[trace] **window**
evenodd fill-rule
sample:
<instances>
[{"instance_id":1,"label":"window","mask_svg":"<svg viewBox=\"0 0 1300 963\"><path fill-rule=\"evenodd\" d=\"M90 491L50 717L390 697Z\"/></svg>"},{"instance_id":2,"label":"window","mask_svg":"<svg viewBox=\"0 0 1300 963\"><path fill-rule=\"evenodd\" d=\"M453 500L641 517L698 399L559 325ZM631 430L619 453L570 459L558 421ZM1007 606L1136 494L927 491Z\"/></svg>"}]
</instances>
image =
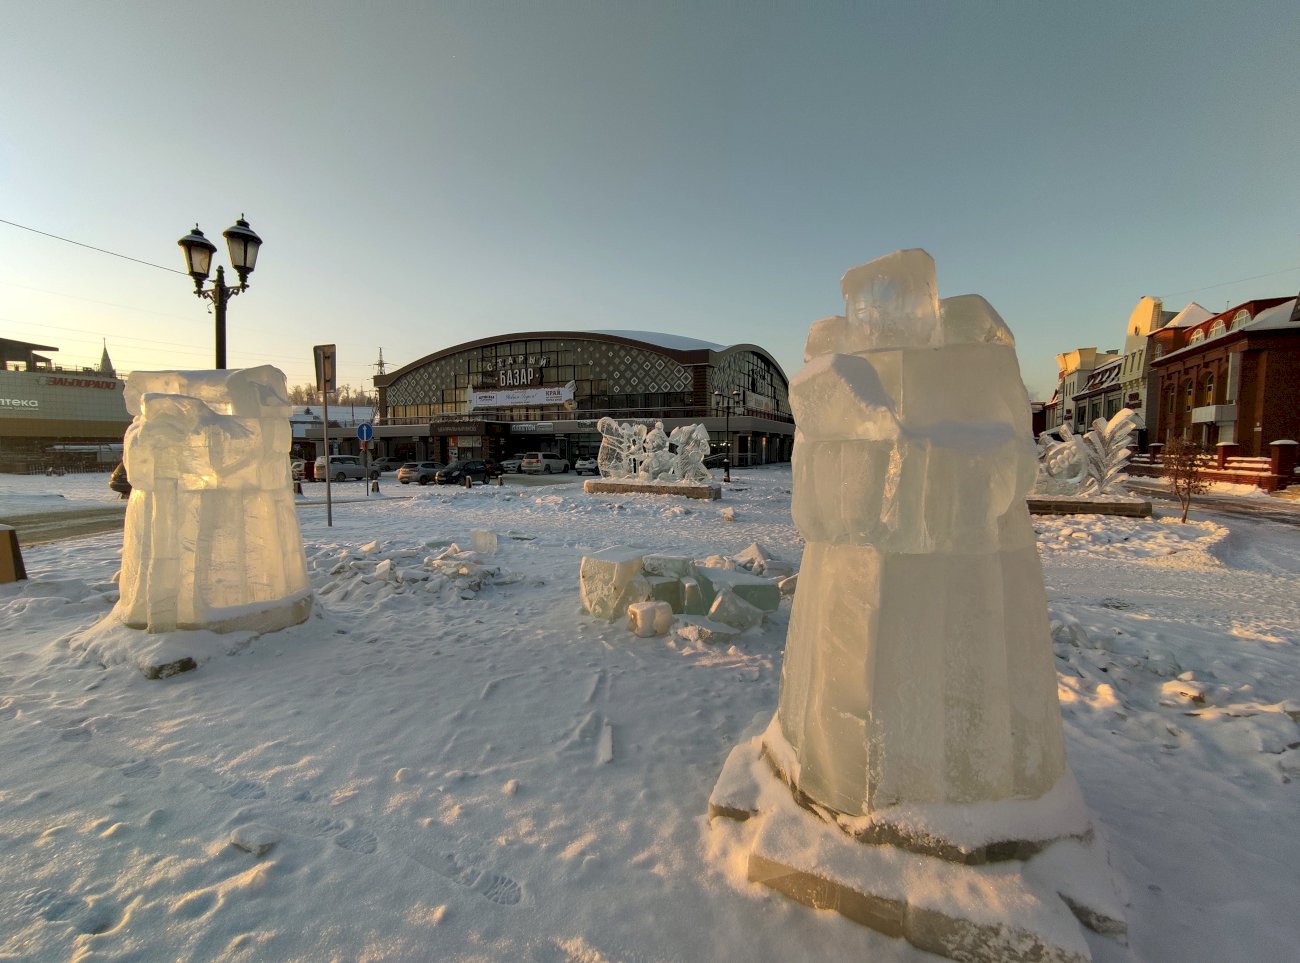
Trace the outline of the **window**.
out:
<instances>
[{"instance_id":1,"label":"window","mask_svg":"<svg viewBox=\"0 0 1300 963\"><path fill-rule=\"evenodd\" d=\"M1204 399L1203 404L1208 406L1214 404L1214 384L1215 380L1213 372L1207 375L1204 386Z\"/></svg>"},{"instance_id":2,"label":"window","mask_svg":"<svg viewBox=\"0 0 1300 963\"><path fill-rule=\"evenodd\" d=\"M1192 380L1188 379L1185 383L1184 389L1185 399L1185 411L1189 412L1192 410L1194 397L1194 388Z\"/></svg>"},{"instance_id":3,"label":"window","mask_svg":"<svg viewBox=\"0 0 1300 963\"><path fill-rule=\"evenodd\" d=\"M1209 330L1208 337L1212 339L1222 336L1226 333L1226 327L1225 322L1221 319L1215 321Z\"/></svg>"},{"instance_id":4,"label":"window","mask_svg":"<svg viewBox=\"0 0 1300 963\"><path fill-rule=\"evenodd\" d=\"M1188 338L1188 346L1199 344L1204 341L1206 336L1204 329L1198 329Z\"/></svg>"},{"instance_id":5,"label":"window","mask_svg":"<svg viewBox=\"0 0 1300 963\"><path fill-rule=\"evenodd\" d=\"M1175 411L1176 401L1176 388L1171 384L1167 392L1167 413L1173 415Z\"/></svg>"},{"instance_id":6,"label":"window","mask_svg":"<svg viewBox=\"0 0 1300 963\"><path fill-rule=\"evenodd\" d=\"M1250 322L1251 318L1249 312L1244 308L1237 311L1232 317L1230 330L1235 331L1242 327L1246 324Z\"/></svg>"}]
</instances>

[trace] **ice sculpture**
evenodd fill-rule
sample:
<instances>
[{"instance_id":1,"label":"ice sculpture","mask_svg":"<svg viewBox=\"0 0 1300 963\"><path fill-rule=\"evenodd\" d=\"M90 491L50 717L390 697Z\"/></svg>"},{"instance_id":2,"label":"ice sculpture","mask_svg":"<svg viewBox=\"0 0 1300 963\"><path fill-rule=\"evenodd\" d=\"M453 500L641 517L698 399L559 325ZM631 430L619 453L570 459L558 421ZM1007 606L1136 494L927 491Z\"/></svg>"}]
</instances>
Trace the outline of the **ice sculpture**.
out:
<instances>
[{"instance_id":1,"label":"ice sculpture","mask_svg":"<svg viewBox=\"0 0 1300 963\"><path fill-rule=\"evenodd\" d=\"M1021 380L1011 332L989 304L977 295L938 300L930 255L910 249L854 269L842 280L848 316L821 323L789 392L797 426L792 514L808 543L790 624L778 714L767 749L801 792L830 810L857 817L904 803L957 803L1043 796L1066 772L1043 580L1024 497L1036 475L1028 399Z\"/></svg>"},{"instance_id":2,"label":"ice sculpture","mask_svg":"<svg viewBox=\"0 0 1300 963\"><path fill-rule=\"evenodd\" d=\"M125 401L134 418L124 437L124 460L133 489L127 508L117 617L128 626L160 632L182 629L270 631L305 621L312 600L290 478L290 410L284 374L272 366L236 370L133 372L126 382Z\"/></svg>"},{"instance_id":3,"label":"ice sculpture","mask_svg":"<svg viewBox=\"0 0 1300 963\"><path fill-rule=\"evenodd\" d=\"M665 432L662 422L656 422L652 428L629 423L621 424L605 416L596 425L602 436L602 443L596 460L603 478L617 480L634 480L640 482L707 484L712 478L702 461L709 452L709 435L702 424L678 426L669 434Z\"/></svg>"},{"instance_id":4,"label":"ice sculpture","mask_svg":"<svg viewBox=\"0 0 1300 963\"><path fill-rule=\"evenodd\" d=\"M788 630L777 713L764 733L732 751L710 801L710 814L756 819L748 855L749 878L959 960L1083 960L1088 952L1064 902L1053 897L1053 871L968 872L958 867L1028 858L1054 845L1076 846L1093 868L1105 855L1090 847L1092 825L1065 757L1043 578L1025 497L1037 473L1029 407L1010 330L984 298L970 295L939 300L932 258L913 248L850 270L841 281L847 314L815 321L806 343L805 365L789 386L795 423L792 514L806 545ZM1091 902L1095 918L1122 926L1122 910ZM1041 905L1041 918L1011 910L1009 906Z\"/></svg>"},{"instance_id":5,"label":"ice sculpture","mask_svg":"<svg viewBox=\"0 0 1300 963\"><path fill-rule=\"evenodd\" d=\"M1039 438L1040 461L1039 476L1034 489L1037 493L1089 496L1112 495L1127 495L1125 470L1132 452L1132 434L1138 423L1138 417L1131 409L1123 408L1109 419L1096 419L1090 430L1082 436L1075 435L1067 423L1059 427L1060 442L1045 432Z\"/></svg>"}]
</instances>

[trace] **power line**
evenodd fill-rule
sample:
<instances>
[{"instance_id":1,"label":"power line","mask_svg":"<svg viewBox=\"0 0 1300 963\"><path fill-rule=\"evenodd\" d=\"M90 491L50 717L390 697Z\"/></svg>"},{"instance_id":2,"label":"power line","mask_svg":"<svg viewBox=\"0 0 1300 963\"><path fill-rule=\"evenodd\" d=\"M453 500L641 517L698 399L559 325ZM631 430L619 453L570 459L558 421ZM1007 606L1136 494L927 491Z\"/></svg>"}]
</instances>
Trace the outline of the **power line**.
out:
<instances>
[{"instance_id":1,"label":"power line","mask_svg":"<svg viewBox=\"0 0 1300 963\"><path fill-rule=\"evenodd\" d=\"M1300 264L1281 270L1220 283L1174 292L1161 296L1162 300L1185 294L1208 290L1230 285L1274 276L1300 270Z\"/></svg>"},{"instance_id":2,"label":"power line","mask_svg":"<svg viewBox=\"0 0 1300 963\"><path fill-rule=\"evenodd\" d=\"M0 223L7 224L11 226L98 252L103 253L170 272L188 276L185 272L153 263L87 244L0 218Z\"/></svg>"}]
</instances>

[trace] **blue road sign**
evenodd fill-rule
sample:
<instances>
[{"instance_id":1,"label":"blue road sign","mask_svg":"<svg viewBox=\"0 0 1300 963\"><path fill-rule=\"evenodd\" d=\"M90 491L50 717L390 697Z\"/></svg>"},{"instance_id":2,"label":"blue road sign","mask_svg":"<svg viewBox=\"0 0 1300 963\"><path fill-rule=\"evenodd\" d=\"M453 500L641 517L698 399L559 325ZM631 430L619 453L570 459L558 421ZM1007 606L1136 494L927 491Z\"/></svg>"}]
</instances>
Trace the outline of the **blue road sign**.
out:
<instances>
[{"instance_id":1,"label":"blue road sign","mask_svg":"<svg viewBox=\"0 0 1300 963\"><path fill-rule=\"evenodd\" d=\"M357 428L357 437L360 442L368 442L372 439L374 434L372 426L368 423L360 423Z\"/></svg>"}]
</instances>

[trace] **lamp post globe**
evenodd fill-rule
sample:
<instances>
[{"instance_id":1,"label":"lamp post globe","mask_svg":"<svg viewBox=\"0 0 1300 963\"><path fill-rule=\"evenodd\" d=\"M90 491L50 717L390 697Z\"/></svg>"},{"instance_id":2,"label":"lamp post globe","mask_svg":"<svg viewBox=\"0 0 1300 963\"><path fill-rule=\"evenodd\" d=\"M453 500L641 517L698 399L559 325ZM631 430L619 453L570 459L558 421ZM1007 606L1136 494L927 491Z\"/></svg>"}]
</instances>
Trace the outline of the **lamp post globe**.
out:
<instances>
[{"instance_id":1,"label":"lamp post globe","mask_svg":"<svg viewBox=\"0 0 1300 963\"><path fill-rule=\"evenodd\" d=\"M178 241L178 245L182 248L185 257L187 273L194 279L196 291L201 291L203 282L209 277L212 256L217 249L204 235L196 223L194 230Z\"/></svg>"},{"instance_id":2,"label":"lamp post globe","mask_svg":"<svg viewBox=\"0 0 1300 963\"><path fill-rule=\"evenodd\" d=\"M231 263L239 275L242 283L246 286L248 276L255 269L258 252L262 243L261 238L254 232L242 215L235 224L222 233L227 242Z\"/></svg>"}]
</instances>

